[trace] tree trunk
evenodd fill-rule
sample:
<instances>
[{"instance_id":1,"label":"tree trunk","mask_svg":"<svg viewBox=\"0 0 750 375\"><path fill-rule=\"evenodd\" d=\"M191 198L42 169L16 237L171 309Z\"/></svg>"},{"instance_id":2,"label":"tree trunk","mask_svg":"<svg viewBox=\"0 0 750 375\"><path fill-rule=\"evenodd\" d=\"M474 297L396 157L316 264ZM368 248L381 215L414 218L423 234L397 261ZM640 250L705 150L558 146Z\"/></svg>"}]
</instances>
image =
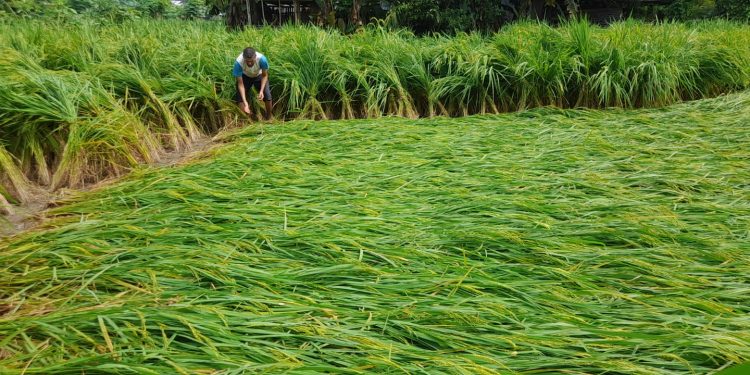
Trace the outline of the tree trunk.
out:
<instances>
[{"instance_id":1,"label":"tree trunk","mask_svg":"<svg viewBox=\"0 0 750 375\"><path fill-rule=\"evenodd\" d=\"M227 11L226 22L229 29L240 29L245 27L248 25L255 25L261 23L260 12L257 0L230 0Z\"/></svg>"},{"instance_id":2,"label":"tree trunk","mask_svg":"<svg viewBox=\"0 0 750 375\"><path fill-rule=\"evenodd\" d=\"M351 24L356 27L358 27L362 26L362 22L360 18L361 0L352 0L351 19Z\"/></svg>"},{"instance_id":3,"label":"tree trunk","mask_svg":"<svg viewBox=\"0 0 750 375\"><path fill-rule=\"evenodd\" d=\"M579 10L579 4L578 0L566 0L566 10L568 14L568 16L572 18L578 16Z\"/></svg>"},{"instance_id":4,"label":"tree trunk","mask_svg":"<svg viewBox=\"0 0 750 375\"><path fill-rule=\"evenodd\" d=\"M247 25L250 14L249 8L247 8L246 3L249 0L231 0L228 7L227 11L226 20L227 27L230 29L240 29Z\"/></svg>"},{"instance_id":5,"label":"tree trunk","mask_svg":"<svg viewBox=\"0 0 750 375\"><path fill-rule=\"evenodd\" d=\"M247 14L247 20L249 24L251 19L252 21L252 17L250 17L250 0L245 0L245 11Z\"/></svg>"},{"instance_id":6,"label":"tree trunk","mask_svg":"<svg viewBox=\"0 0 750 375\"><path fill-rule=\"evenodd\" d=\"M294 10L295 24L300 24L301 20L301 14L300 16L301 11L300 6L300 0L294 0Z\"/></svg>"},{"instance_id":7,"label":"tree trunk","mask_svg":"<svg viewBox=\"0 0 750 375\"><path fill-rule=\"evenodd\" d=\"M323 13L324 23L328 26L334 26L335 22L335 17L333 5L332 0L324 0L324 6Z\"/></svg>"}]
</instances>

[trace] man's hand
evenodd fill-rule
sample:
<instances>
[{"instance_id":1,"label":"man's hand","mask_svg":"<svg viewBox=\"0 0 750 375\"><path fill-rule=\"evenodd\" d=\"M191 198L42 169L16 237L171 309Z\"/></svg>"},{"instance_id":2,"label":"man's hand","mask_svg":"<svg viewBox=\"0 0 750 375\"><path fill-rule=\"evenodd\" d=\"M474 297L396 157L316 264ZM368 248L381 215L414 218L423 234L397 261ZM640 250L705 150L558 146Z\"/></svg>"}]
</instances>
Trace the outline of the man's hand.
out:
<instances>
[{"instance_id":1,"label":"man's hand","mask_svg":"<svg viewBox=\"0 0 750 375\"><path fill-rule=\"evenodd\" d=\"M264 98L264 94L263 90L261 90L258 95L258 100L263 101Z\"/></svg>"},{"instance_id":2,"label":"man's hand","mask_svg":"<svg viewBox=\"0 0 750 375\"><path fill-rule=\"evenodd\" d=\"M241 104L242 111L247 114L250 114L249 104L246 102L245 102Z\"/></svg>"}]
</instances>

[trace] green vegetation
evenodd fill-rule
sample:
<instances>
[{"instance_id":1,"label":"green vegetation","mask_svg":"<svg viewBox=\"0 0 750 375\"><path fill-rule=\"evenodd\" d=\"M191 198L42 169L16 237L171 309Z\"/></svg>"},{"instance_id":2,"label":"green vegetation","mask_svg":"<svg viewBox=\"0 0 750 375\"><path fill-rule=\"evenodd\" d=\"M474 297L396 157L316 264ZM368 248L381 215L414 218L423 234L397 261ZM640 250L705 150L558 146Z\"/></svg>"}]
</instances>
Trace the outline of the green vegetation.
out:
<instances>
[{"instance_id":1,"label":"green vegetation","mask_svg":"<svg viewBox=\"0 0 750 375\"><path fill-rule=\"evenodd\" d=\"M716 0L716 7L717 13L721 15L730 19L742 20L746 21L750 21L750 2L745 1L741 0Z\"/></svg>"},{"instance_id":2,"label":"green vegetation","mask_svg":"<svg viewBox=\"0 0 750 375\"><path fill-rule=\"evenodd\" d=\"M712 17L716 17L746 21L750 21L750 2L743 0L676 0L668 5L661 5L657 6L653 9L660 17L680 20L703 19Z\"/></svg>"},{"instance_id":3,"label":"green vegetation","mask_svg":"<svg viewBox=\"0 0 750 375\"><path fill-rule=\"evenodd\" d=\"M512 23L496 33L420 36L374 24L348 35L309 26L249 29L230 34L221 22L153 20L162 17L197 18L237 2L193 0L178 9L166 0L12 0L0 3L0 202L32 203L40 193L133 173L116 184L77 197L51 212L38 229L0 240L0 374L35 374L450 373L507 373L644 374L709 373L750 359L750 26L726 21L649 24L630 20L604 29L574 20L555 27L533 22ZM505 20L511 1L396 0L391 14L416 31L497 29ZM253 125L231 102L235 84L230 72L234 58L249 45L269 56L276 117L291 122ZM747 21L750 9L742 0L685 1L649 11L674 13L678 19L723 15ZM162 169L144 166L218 132L227 144L191 164ZM378 1L321 1L332 14ZM579 1L547 1L563 13L577 14Z\"/></svg>"},{"instance_id":4,"label":"green vegetation","mask_svg":"<svg viewBox=\"0 0 750 375\"><path fill-rule=\"evenodd\" d=\"M237 123L237 111L230 99L235 88L230 66L243 47L252 45L270 57L276 117L291 119L373 118L393 115L414 118L418 116L489 114L541 106L574 107L657 107L683 100L709 97L747 87L750 82L750 27L726 22L654 25L628 21L604 29L576 21L557 28L535 23L518 23L492 35L464 34L453 37L418 38L407 32L390 32L376 26L350 36L306 26L254 29L228 34L220 23L169 21L141 21L105 26L89 22L65 23L16 20L0 23L0 156L2 195L26 202L38 186L52 187L76 186L124 173L142 162L157 160L166 150L179 149L198 137Z\"/></svg>"},{"instance_id":5,"label":"green vegetation","mask_svg":"<svg viewBox=\"0 0 750 375\"><path fill-rule=\"evenodd\" d=\"M750 359L750 240L750 92L661 109L593 111L538 109L516 114L460 118L356 120L255 125L228 137L235 142L211 153L210 159L168 169L143 168L116 185L81 197L50 214L57 217L37 230L0 242L0 373L9 374L116 373L120 374L213 373L345 372L350 373L511 373L515 372L644 374L703 373Z\"/></svg>"},{"instance_id":6,"label":"green vegetation","mask_svg":"<svg viewBox=\"0 0 750 375\"><path fill-rule=\"evenodd\" d=\"M0 5L0 18L28 18L59 19L72 21L78 19L107 20L105 21L119 22L141 18L179 18L191 19L205 16L207 12L206 2L202 0L183 0L184 6L174 6L170 0L4 0ZM216 6L212 1L210 7Z\"/></svg>"}]
</instances>

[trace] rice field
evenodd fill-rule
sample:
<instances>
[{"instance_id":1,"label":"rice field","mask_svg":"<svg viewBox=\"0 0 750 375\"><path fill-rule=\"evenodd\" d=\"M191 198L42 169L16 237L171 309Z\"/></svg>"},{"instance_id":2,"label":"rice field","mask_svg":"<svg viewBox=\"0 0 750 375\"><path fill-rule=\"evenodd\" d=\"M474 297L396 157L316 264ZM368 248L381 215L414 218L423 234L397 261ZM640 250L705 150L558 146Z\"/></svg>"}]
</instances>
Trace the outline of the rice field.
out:
<instances>
[{"instance_id":1,"label":"rice field","mask_svg":"<svg viewBox=\"0 0 750 375\"><path fill-rule=\"evenodd\" d=\"M245 373L602 374L707 374L750 359L750 91L653 110L568 110L545 108L510 114L416 120L393 118L255 125L221 135L226 144L189 163L169 168L141 167L120 182L80 196L47 214L51 218L37 229L0 241L0 374L241 374Z\"/></svg>"},{"instance_id":2,"label":"rice field","mask_svg":"<svg viewBox=\"0 0 750 375\"><path fill-rule=\"evenodd\" d=\"M670 23L652 25L629 20L603 29L578 20L558 27L529 22L514 24L493 35L470 34L422 37L373 25L351 36L307 26L249 29L239 33L228 33L220 23L142 20L117 24L80 21L61 22L8 19L0 21L0 194L13 203L32 202L38 191L82 186L127 173L141 163L157 162L167 152L185 149L194 140L238 124L237 110L231 101L235 83L230 73L233 59L250 44L269 57L275 117L279 119L372 119L390 115L408 118L502 113L547 106L562 108L651 108L743 90L750 86L750 27L745 24L716 21L690 24Z\"/></svg>"}]
</instances>

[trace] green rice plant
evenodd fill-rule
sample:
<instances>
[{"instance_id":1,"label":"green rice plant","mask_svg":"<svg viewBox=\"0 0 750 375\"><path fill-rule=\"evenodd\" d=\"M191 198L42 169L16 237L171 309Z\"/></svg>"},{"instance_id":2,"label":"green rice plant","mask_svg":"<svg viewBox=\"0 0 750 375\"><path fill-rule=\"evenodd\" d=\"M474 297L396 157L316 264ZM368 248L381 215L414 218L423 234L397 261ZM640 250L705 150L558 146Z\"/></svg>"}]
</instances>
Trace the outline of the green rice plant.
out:
<instances>
[{"instance_id":1,"label":"green rice plant","mask_svg":"<svg viewBox=\"0 0 750 375\"><path fill-rule=\"evenodd\" d=\"M697 61L695 57L699 48L694 37L679 24L668 24L659 25L657 33L653 26L632 21L618 25L611 30L607 30L608 39L606 47L617 54L617 64L610 63L613 59L607 59L607 65L618 75L612 86L618 88L609 90L613 98L627 98L626 106L660 106L676 102L683 98L694 98L700 89L696 85ZM600 96L604 98L607 91L606 86L598 85L603 92ZM612 106L623 106L620 100L615 100ZM648 39L647 43L641 42Z\"/></svg>"},{"instance_id":2,"label":"green rice plant","mask_svg":"<svg viewBox=\"0 0 750 375\"><path fill-rule=\"evenodd\" d=\"M0 63L0 68L5 78L0 84L0 109L4 114L0 122L3 134L2 139L6 140L8 149L20 158L24 173L32 173L45 185L50 183L48 156L60 147L61 141L58 136L59 124L72 124L77 118L79 96L86 88L87 82L82 82L74 73L45 71L29 58L9 49Z\"/></svg>"},{"instance_id":3,"label":"green rice plant","mask_svg":"<svg viewBox=\"0 0 750 375\"><path fill-rule=\"evenodd\" d=\"M435 80L434 85L435 95L451 115L467 115L471 113L485 113L489 112L498 113L493 101L498 88L503 86L504 78L501 71L497 69L491 56L487 54L485 42L478 34L463 34L449 39L444 37L442 42L435 50L436 55L431 59L432 63L431 67L439 78Z\"/></svg>"},{"instance_id":4,"label":"green rice plant","mask_svg":"<svg viewBox=\"0 0 750 375\"><path fill-rule=\"evenodd\" d=\"M548 105L568 107L567 93L572 90L569 85L575 68L572 50L565 42L565 36L555 29L543 24L527 22L517 24L494 36L492 42L493 54L497 60L497 70L502 71L504 91L492 92L492 97L501 99L500 108L505 111Z\"/></svg>"},{"instance_id":5,"label":"green rice plant","mask_svg":"<svg viewBox=\"0 0 750 375\"><path fill-rule=\"evenodd\" d=\"M390 32L381 25L370 29L353 37L353 42L360 47L355 50L356 55L342 56L346 58L359 60L362 67L362 74L367 83L365 104L367 113L377 115L386 114L414 118L418 116L412 96L408 89L408 80L415 68L424 66L412 58L414 47L411 43L413 36L405 32Z\"/></svg>"},{"instance_id":6,"label":"green rice plant","mask_svg":"<svg viewBox=\"0 0 750 375\"><path fill-rule=\"evenodd\" d=\"M36 46L44 51L43 56L38 63L43 67L51 70L68 70L80 72L87 71L97 64L104 63L108 57L108 41L99 34L100 30L96 25L84 23L80 25L63 27L67 31L63 33L56 33L56 38L45 38L42 44Z\"/></svg>"},{"instance_id":7,"label":"green rice plant","mask_svg":"<svg viewBox=\"0 0 750 375\"><path fill-rule=\"evenodd\" d=\"M135 158L147 162L152 161L156 148L151 139L151 134L121 108L119 112L114 100L102 88L94 86L83 74L66 71L54 71L43 69L34 62L9 50L1 68L9 80L3 82L2 102L7 105L3 108L5 115L2 122L5 139L14 140L8 147L21 158L20 168L36 177L40 184L58 188L62 186L80 186L84 179L90 183L107 176L120 175L124 172L119 166L125 161L127 166L132 167L138 164ZM4 170L12 171L6 162ZM14 183L14 187L17 192L19 184ZM139 134L135 138L130 134Z\"/></svg>"},{"instance_id":8,"label":"green rice plant","mask_svg":"<svg viewBox=\"0 0 750 375\"><path fill-rule=\"evenodd\" d=\"M331 71L329 76L331 88L337 100L333 103L333 107L338 107L338 116L335 118L344 119L352 119L357 117L356 102L361 95L361 84L365 81L358 70L359 66L355 63L345 59L340 59L337 63L337 69Z\"/></svg>"},{"instance_id":9,"label":"green rice plant","mask_svg":"<svg viewBox=\"0 0 750 375\"><path fill-rule=\"evenodd\" d=\"M747 87L750 76L750 53L749 36L743 32L743 27L737 24L715 21L717 22L705 22L697 25L699 32L696 37L699 41L701 53L696 57L700 59L700 73L697 78L697 85L703 89L702 93L704 96L713 95L730 90L735 90L739 87ZM707 37L710 33L713 37Z\"/></svg>"},{"instance_id":10,"label":"green rice plant","mask_svg":"<svg viewBox=\"0 0 750 375\"><path fill-rule=\"evenodd\" d=\"M572 87L572 97L570 101L574 107L585 107L606 105L612 98L621 102L625 99L629 103L629 98L622 98L627 89L623 85L623 78L616 67L622 63L622 56L617 49L610 51L606 50L607 45L595 37L596 27L590 24L584 19L568 21L564 26L564 30L567 34L569 47L573 54L572 73L569 83Z\"/></svg>"},{"instance_id":11,"label":"green rice plant","mask_svg":"<svg viewBox=\"0 0 750 375\"><path fill-rule=\"evenodd\" d=\"M327 119L329 115L323 105L328 101L327 95L330 90L330 77L335 69L336 53L335 43L339 37L308 26L306 32L298 32L290 27L285 27L279 40L287 54L284 59L276 63L275 74L283 83L283 89L282 94L286 99L285 103L292 113L298 113L299 118Z\"/></svg>"},{"instance_id":12,"label":"green rice plant","mask_svg":"<svg viewBox=\"0 0 750 375\"><path fill-rule=\"evenodd\" d=\"M513 24L492 35L469 34L419 37L405 31L389 31L381 25L373 25L350 36L309 26L286 26L279 28L250 28L238 33L227 32L220 23L170 20L136 20L115 24L86 21L71 23L8 19L0 22L0 72L4 94L0 94L0 139L29 181L48 186L54 177L71 174L56 170L73 124L88 124L101 114L103 124L109 124L108 111L136 127L126 131L141 136L144 125L158 145L145 145L147 157L136 147L120 144L110 150L133 150L132 160L155 160L163 150L182 150L195 140L242 122L232 99L237 85L230 72L234 60L243 48L251 45L269 57L275 116L281 119L377 118L383 116L416 117L420 116L490 114L548 106L561 108L660 107L680 101L711 97L747 88L750 83L750 33L746 25L724 21L707 21L691 24L668 23L650 24L629 20L602 29L582 20L572 20L558 27L527 21ZM250 100L256 113L262 110L260 101ZM96 101L95 109L81 105L80 101ZM128 165L121 160L111 165Z\"/></svg>"},{"instance_id":13,"label":"green rice plant","mask_svg":"<svg viewBox=\"0 0 750 375\"><path fill-rule=\"evenodd\" d=\"M186 131L189 139L193 141L200 136L217 132L222 127L219 109L234 105L226 100L219 97L215 86L209 78L201 76L189 75L171 76L162 80L164 94L158 98L165 103L169 103L171 107L170 111L178 117L182 128Z\"/></svg>"},{"instance_id":14,"label":"green rice plant","mask_svg":"<svg viewBox=\"0 0 750 375\"><path fill-rule=\"evenodd\" d=\"M154 162L162 149L153 135L140 121L137 117L124 108L114 105L104 111L88 118L80 117L70 126L57 170L52 180L52 188L58 188L63 186L82 187L86 183L90 184L106 178L121 176L139 164Z\"/></svg>"},{"instance_id":15,"label":"green rice plant","mask_svg":"<svg viewBox=\"0 0 750 375\"><path fill-rule=\"evenodd\" d=\"M20 202L28 202L31 198L31 183L27 179L24 173L20 170L16 159L11 153L7 151L4 145L0 145L0 170L2 173L2 189L0 192L5 200L13 200L16 196Z\"/></svg>"},{"instance_id":16,"label":"green rice plant","mask_svg":"<svg viewBox=\"0 0 750 375\"><path fill-rule=\"evenodd\" d=\"M431 64L427 56L431 53L423 47L422 53L418 54L407 55L406 59L408 60L401 69L405 70L405 78L417 111L424 116L431 117L438 115L448 116L447 110L440 100L439 93L436 82L433 78L431 71Z\"/></svg>"},{"instance_id":17,"label":"green rice plant","mask_svg":"<svg viewBox=\"0 0 750 375\"><path fill-rule=\"evenodd\" d=\"M743 92L656 109L591 111L539 108L513 114L421 119L388 118L322 122L292 121L279 126L252 125L224 135L225 145L192 162L168 168L142 167L115 184L71 198L36 229L0 241L0 374L129 373L427 373L431 374L518 373L636 374L705 373L750 360L750 311L748 297L750 197L750 93Z\"/></svg>"},{"instance_id":18,"label":"green rice plant","mask_svg":"<svg viewBox=\"0 0 750 375\"><path fill-rule=\"evenodd\" d=\"M167 104L156 94L163 91L161 79L146 76L139 70L129 65L119 64L103 64L98 66L94 73L105 87L109 87L116 95L125 98L126 104L130 110L139 112L154 133L158 134L163 140L167 146L173 149L181 149L188 143L189 137L185 129L181 127L178 120Z\"/></svg>"}]
</instances>

